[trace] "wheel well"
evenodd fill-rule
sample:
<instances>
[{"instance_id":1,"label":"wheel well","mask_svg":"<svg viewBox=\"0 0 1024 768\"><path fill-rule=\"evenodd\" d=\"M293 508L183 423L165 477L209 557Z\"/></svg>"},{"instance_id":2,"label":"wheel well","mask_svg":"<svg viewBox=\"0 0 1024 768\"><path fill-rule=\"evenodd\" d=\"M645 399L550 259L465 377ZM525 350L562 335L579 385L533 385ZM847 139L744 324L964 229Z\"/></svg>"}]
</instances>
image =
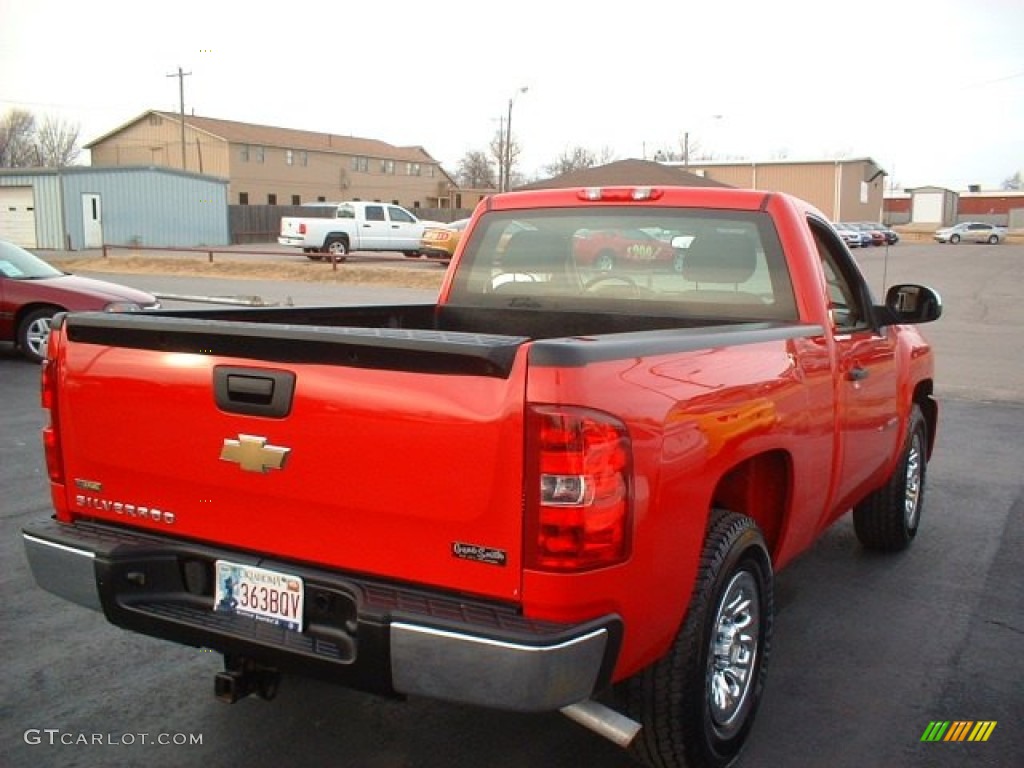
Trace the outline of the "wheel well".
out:
<instances>
[{"instance_id":1,"label":"wheel well","mask_svg":"<svg viewBox=\"0 0 1024 768\"><path fill-rule=\"evenodd\" d=\"M927 424L928 438L928 457L931 457L935 439L938 416L938 406L933 396L933 383L930 379L918 383L913 394L913 402L919 406Z\"/></svg>"},{"instance_id":2,"label":"wheel well","mask_svg":"<svg viewBox=\"0 0 1024 768\"><path fill-rule=\"evenodd\" d=\"M36 302L38 303L27 304L19 308L14 318L14 327L16 331L19 327L23 319L29 314L39 309L51 309L55 312L64 312L67 308L48 302Z\"/></svg>"},{"instance_id":3,"label":"wheel well","mask_svg":"<svg viewBox=\"0 0 1024 768\"><path fill-rule=\"evenodd\" d=\"M790 456L783 451L777 450L751 457L730 470L719 482L713 496L713 506L749 516L758 524L770 552L774 552L779 539L790 498L791 474Z\"/></svg>"},{"instance_id":4,"label":"wheel well","mask_svg":"<svg viewBox=\"0 0 1024 768\"><path fill-rule=\"evenodd\" d=\"M325 245L332 240L339 240L344 241L347 245L350 241L348 233L342 232L332 232L327 234L324 241Z\"/></svg>"}]
</instances>

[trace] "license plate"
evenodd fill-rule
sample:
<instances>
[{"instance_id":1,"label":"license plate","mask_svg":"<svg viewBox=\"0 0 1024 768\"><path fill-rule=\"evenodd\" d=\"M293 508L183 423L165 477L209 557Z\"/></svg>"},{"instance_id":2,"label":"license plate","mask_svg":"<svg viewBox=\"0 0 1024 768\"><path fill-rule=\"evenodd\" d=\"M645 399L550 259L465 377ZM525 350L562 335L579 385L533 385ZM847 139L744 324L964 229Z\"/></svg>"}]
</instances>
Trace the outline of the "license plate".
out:
<instances>
[{"instance_id":1,"label":"license plate","mask_svg":"<svg viewBox=\"0 0 1024 768\"><path fill-rule=\"evenodd\" d=\"M263 568L218 560L216 565L215 611L243 616L296 631L302 631L304 589L302 580L295 576Z\"/></svg>"}]
</instances>

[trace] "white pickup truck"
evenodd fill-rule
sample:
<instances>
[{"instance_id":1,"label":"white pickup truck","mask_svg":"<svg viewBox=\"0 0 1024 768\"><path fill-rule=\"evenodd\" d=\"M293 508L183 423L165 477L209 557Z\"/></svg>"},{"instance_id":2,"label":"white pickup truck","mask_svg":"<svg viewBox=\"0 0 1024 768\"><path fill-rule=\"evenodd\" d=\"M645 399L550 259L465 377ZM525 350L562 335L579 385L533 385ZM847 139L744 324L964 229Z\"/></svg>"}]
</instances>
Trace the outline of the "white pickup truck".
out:
<instances>
[{"instance_id":1,"label":"white pickup truck","mask_svg":"<svg viewBox=\"0 0 1024 768\"><path fill-rule=\"evenodd\" d=\"M351 251L398 251L412 258L420 255L420 244L424 229L436 222L422 221L401 206L377 202L353 201L338 203L333 217L282 217L278 243L302 249L310 259L319 260L327 258L343 261Z\"/></svg>"}]
</instances>

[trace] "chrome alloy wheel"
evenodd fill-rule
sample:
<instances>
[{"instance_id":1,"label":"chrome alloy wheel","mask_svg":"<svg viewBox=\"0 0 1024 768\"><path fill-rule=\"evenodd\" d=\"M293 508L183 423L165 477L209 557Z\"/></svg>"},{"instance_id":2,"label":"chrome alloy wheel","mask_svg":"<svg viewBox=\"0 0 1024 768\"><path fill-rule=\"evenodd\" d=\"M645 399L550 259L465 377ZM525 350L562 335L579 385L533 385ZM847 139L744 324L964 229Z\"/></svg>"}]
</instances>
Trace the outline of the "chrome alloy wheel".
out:
<instances>
[{"instance_id":1,"label":"chrome alloy wheel","mask_svg":"<svg viewBox=\"0 0 1024 768\"><path fill-rule=\"evenodd\" d=\"M759 641L761 633L760 598L757 582L749 571L743 570L735 574L725 590L717 608L709 652L707 693L710 716L716 728L726 737L746 721L746 710L752 700L750 693L754 685L755 671L759 654Z\"/></svg>"},{"instance_id":2,"label":"chrome alloy wheel","mask_svg":"<svg viewBox=\"0 0 1024 768\"><path fill-rule=\"evenodd\" d=\"M51 328L51 322L52 318L48 316L35 318L26 328L25 343L32 355L36 357L40 358L45 356L47 343Z\"/></svg>"},{"instance_id":3,"label":"chrome alloy wheel","mask_svg":"<svg viewBox=\"0 0 1024 768\"><path fill-rule=\"evenodd\" d=\"M916 530L920 509L921 494L923 481L923 455L922 438L919 432L915 432L912 436L906 460L904 507L905 524L908 530Z\"/></svg>"}]
</instances>

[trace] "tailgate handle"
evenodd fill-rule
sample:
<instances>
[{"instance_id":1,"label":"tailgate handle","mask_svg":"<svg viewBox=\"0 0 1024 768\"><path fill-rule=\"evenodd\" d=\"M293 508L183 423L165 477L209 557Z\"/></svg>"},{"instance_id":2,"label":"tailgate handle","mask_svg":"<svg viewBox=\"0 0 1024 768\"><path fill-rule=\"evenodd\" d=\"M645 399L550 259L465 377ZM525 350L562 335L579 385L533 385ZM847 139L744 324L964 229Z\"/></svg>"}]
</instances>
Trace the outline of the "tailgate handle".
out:
<instances>
[{"instance_id":1,"label":"tailgate handle","mask_svg":"<svg viewBox=\"0 0 1024 768\"><path fill-rule=\"evenodd\" d=\"M223 366L216 366L214 370L214 393L217 406L222 410L233 413L282 418L290 413L294 394L295 376L293 372Z\"/></svg>"}]
</instances>

